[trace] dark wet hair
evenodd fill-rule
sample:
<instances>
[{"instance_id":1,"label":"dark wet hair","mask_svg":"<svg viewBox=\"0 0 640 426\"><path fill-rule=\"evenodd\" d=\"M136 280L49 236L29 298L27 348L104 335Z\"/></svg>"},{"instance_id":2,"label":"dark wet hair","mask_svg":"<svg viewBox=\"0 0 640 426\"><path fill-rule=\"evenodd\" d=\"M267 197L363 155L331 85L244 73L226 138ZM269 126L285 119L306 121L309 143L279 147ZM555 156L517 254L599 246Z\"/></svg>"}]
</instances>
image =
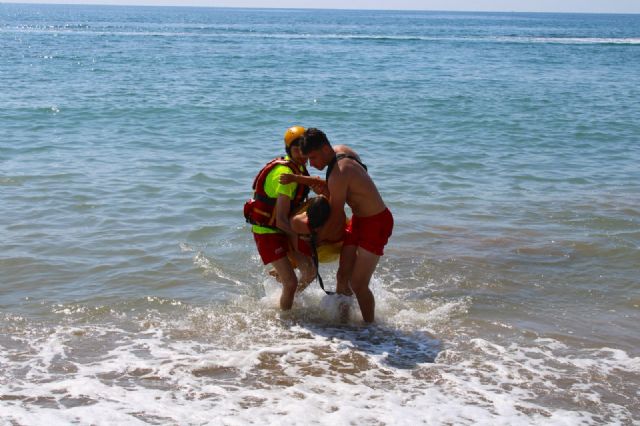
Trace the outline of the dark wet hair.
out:
<instances>
[{"instance_id":1,"label":"dark wet hair","mask_svg":"<svg viewBox=\"0 0 640 426\"><path fill-rule=\"evenodd\" d=\"M302 136L291 142L291 144L285 147L286 154L289 156L291 156L291 148L295 146L301 146L304 139Z\"/></svg>"},{"instance_id":2,"label":"dark wet hair","mask_svg":"<svg viewBox=\"0 0 640 426\"><path fill-rule=\"evenodd\" d=\"M313 231L319 228L325 224L329 217L330 213L330 206L329 202L326 198L322 196L318 196L311 199L307 209L307 213L309 228Z\"/></svg>"},{"instance_id":3,"label":"dark wet hair","mask_svg":"<svg viewBox=\"0 0 640 426\"><path fill-rule=\"evenodd\" d=\"M322 146L326 145L330 146L330 143L325 133L317 128L308 128L304 134L304 140L302 141L301 148L303 154L308 155L311 151L319 150Z\"/></svg>"}]
</instances>

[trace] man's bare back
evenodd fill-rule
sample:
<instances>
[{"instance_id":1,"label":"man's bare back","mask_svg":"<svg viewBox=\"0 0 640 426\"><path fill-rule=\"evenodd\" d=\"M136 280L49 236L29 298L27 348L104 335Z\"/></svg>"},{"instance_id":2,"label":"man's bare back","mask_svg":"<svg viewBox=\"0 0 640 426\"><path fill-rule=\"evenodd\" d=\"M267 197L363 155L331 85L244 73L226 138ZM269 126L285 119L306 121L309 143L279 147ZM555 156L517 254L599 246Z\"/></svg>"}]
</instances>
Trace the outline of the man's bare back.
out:
<instances>
[{"instance_id":1,"label":"man's bare back","mask_svg":"<svg viewBox=\"0 0 640 426\"><path fill-rule=\"evenodd\" d=\"M339 188L345 188L346 196L346 202L350 207L354 215L362 217L366 217L375 215L383 211L386 207L373 181L363 166L353 159L346 157L337 161L330 175L328 184L331 192L332 185ZM355 158L360 162L360 158L354 150L345 145L337 145L333 148L337 155L343 154Z\"/></svg>"}]
</instances>

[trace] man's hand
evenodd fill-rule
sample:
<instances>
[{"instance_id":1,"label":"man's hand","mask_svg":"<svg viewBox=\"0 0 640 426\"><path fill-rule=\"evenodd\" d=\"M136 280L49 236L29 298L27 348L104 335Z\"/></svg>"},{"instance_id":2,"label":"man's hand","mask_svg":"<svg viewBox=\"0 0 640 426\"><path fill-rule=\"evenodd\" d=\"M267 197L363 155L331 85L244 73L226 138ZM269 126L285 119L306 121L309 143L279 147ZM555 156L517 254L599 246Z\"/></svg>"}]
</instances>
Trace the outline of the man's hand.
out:
<instances>
[{"instance_id":1,"label":"man's hand","mask_svg":"<svg viewBox=\"0 0 640 426\"><path fill-rule=\"evenodd\" d=\"M295 182L295 176L296 175L292 174L284 173L286 174L281 174L279 178L279 182L282 184L287 184Z\"/></svg>"},{"instance_id":2,"label":"man's hand","mask_svg":"<svg viewBox=\"0 0 640 426\"><path fill-rule=\"evenodd\" d=\"M328 197L329 193L328 188L326 181L319 177L303 176L291 174L281 174L278 181L282 184L296 183L309 186L316 194L323 195Z\"/></svg>"},{"instance_id":3,"label":"man's hand","mask_svg":"<svg viewBox=\"0 0 640 426\"><path fill-rule=\"evenodd\" d=\"M318 179L318 181L311 184L310 186L313 191L317 194L319 195L323 195L326 197L330 196L329 195L328 186L324 180Z\"/></svg>"}]
</instances>

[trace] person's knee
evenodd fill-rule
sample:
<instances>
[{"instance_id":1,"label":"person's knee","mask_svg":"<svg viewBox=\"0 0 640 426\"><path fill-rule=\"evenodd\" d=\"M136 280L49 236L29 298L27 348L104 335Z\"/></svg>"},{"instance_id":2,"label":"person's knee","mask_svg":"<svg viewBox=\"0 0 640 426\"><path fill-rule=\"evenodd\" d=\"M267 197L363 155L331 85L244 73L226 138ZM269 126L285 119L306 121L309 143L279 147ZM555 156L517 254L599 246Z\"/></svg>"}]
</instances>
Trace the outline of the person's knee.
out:
<instances>
[{"instance_id":1,"label":"person's knee","mask_svg":"<svg viewBox=\"0 0 640 426\"><path fill-rule=\"evenodd\" d=\"M369 291L369 289L368 282L362 282L357 280L350 282L350 285L351 289L356 296L363 294Z\"/></svg>"},{"instance_id":2,"label":"person's knee","mask_svg":"<svg viewBox=\"0 0 640 426\"><path fill-rule=\"evenodd\" d=\"M284 289L290 291L295 291L297 287L298 283L298 281L295 277L288 277L288 279L284 280L282 283Z\"/></svg>"},{"instance_id":3,"label":"person's knee","mask_svg":"<svg viewBox=\"0 0 640 426\"><path fill-rule=\"evenodd\" d=\"M281 309L286 310L291 309L296 290L297 290L297 281L292 281L294 282L288 281L290 282L283 283L283 287L281 296L280 301L280 305Z\"/></svg>"},{"instance_id":4,"label":"person's knee","mask_svg":"<svg viewBox=\"0 0 640 426\"><path fill-rule=\"evenodd\" d=\"M295 273L287 271L287 273L285 273L280 276L282 285L284 291L293 292L296 290L298 283Z\"/></svg>"}]
</instances>

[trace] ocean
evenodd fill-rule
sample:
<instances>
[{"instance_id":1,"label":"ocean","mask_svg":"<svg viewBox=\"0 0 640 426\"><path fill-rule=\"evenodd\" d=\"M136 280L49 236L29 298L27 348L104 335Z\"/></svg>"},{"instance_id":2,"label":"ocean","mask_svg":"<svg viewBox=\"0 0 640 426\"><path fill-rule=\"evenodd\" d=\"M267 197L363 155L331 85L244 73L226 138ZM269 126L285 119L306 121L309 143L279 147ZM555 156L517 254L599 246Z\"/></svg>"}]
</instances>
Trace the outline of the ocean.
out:
<instances>
[{"instance_id":1,"label":"ocean","mask_svg":"<svg viewBox=\"0 0 640 426\"><path fill-rule=\"evenodd\" d=\"M0 424L13 425L70 424L184 425L307 424L346 425L633 425L640 419L640 15L477 13L31 5L1 3L0 8ZM291 125L321 128L334 144L348 144L361 155L395 219L395 230L370 285L376 297L376 324L365 326L356 307L347 325L336 321L335 300L313 283L286 313L278 309L279 284L264 269L241 211L256 173L269 159L283 154L283 133ZM335 288L336 263L320 265L326 288Z\"/></svg>"}]
</instances>

